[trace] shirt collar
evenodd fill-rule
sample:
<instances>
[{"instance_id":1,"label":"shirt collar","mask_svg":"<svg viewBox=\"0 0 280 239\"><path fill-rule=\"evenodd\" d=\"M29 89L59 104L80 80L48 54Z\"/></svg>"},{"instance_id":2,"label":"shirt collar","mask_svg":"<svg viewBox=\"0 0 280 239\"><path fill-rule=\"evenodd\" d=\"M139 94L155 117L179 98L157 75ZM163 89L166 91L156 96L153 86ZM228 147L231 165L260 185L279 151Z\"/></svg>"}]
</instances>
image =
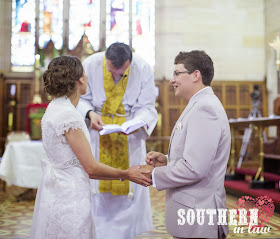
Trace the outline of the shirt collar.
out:
<instances>
[{"instance_id":1,"label":"shirt collar","mask_svg":"<svg viewBox=\"0 0 280 239\"><path fill-rule=\"evenodd\" d=\"M206 86L208 87L205 87L197 92L192 96L190 100L196 96L196 95L205 90L209 88L210 88L210 86Z\"/></svg>"}]
</instances>

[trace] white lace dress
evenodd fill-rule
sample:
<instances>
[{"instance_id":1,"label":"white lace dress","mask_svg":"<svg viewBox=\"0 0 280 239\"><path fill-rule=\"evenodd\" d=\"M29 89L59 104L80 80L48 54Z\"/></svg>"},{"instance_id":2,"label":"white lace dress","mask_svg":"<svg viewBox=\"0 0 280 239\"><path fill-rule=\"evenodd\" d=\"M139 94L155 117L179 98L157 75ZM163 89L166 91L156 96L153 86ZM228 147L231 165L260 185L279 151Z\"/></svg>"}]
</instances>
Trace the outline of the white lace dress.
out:
<instances>
[{"instance_id":1,"label":"white lace dress","mask_svg":"<svg viewBox=\"0 0 280 239\"><path fill-rule=\"evenodd\" d=\"M63 133L71 129L81 128L89 141L89 134L83 118L73 105L70 100L63 97L52 100L48 107L42 121L42 131L43 145L49 159L42 159L43 178L37 192L30 238L39 239L63 239L92 239L96 238L95 230L91 210L91 197L89 177L80 164L67 141Z\"/></svg>"}]
</instances>

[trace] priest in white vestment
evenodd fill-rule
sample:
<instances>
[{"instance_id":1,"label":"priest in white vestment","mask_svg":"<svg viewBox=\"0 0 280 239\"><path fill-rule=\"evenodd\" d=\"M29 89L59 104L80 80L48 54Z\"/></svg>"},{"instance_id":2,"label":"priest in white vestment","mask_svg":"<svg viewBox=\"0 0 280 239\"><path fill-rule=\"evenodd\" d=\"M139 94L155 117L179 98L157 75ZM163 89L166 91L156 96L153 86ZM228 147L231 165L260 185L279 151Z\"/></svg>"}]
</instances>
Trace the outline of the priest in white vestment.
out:
<instances>
[{"instance_id":1,"label":"priest in white vestment","mask_svg":"<svg viewBox=\"0 0 280 239\"><path fill-rule=\"evenodd\" d=\"M155 101L156 95L154 79L151 68L148 63L137 54L132 53L128 45L121 43L114 43L108 48L106 52L96 53L84 60L83 64L88 80L87 94L81 97L78 105L78 109L88 124L90 133L92 151L95 159L114 167L120 168L124 168L135 165L145 164L146 148L145 140L150 136L157 122L158 117L155 107ZM152 229L152 219L149 189L139 185L127 181L113 180L108 182L104 180L91 180L93 204L93 215L96 227L97 239L133 239L135 235L148 231ZM104 124L120 124L130 119L139 119L144 121L148 124L132 134L128 135L114 133L109 135L99 136L99 132Z\"/></svg>"}]
</instances>

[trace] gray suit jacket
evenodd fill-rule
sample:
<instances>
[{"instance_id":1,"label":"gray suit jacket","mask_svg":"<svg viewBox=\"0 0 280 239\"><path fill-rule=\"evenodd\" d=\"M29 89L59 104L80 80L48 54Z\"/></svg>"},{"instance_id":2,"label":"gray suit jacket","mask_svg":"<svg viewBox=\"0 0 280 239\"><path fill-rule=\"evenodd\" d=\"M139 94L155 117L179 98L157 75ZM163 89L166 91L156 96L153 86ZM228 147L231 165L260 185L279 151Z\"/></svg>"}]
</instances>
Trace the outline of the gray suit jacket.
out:
<instances>
[{"instance_id":1,"label":"gray suit jacket","mask_svg":"<svg viewBox=\"0 0 280 239\"><path fill-rule=\"evenodd\" d=\"M216 213L213 218L214 225L208 225L209 219L209 215L204 212L204 224L200 226L197 222L197 217L195 214L195 221L192 226L186 221L184 225L178 225L178 219L181 220L177 213L179 209L185 209L186 216L189 209L193 209L196 214L196 209L215 209L222 208L226 209L226 195L224 187L224 179L230 151L230 143L231 141L229 124L227 116L221 103L214 93L211 87L207 87L192 97L174 127L170 140L167 166L160 167L156 168L154 175L157 190L166 190L166 212L165 217L167 232L173 236L185 238L193 238L197 237L204 238L222 238L221 234L228 235L228 225L217 225L218 218Z\"/></svg>"}]
</instances>

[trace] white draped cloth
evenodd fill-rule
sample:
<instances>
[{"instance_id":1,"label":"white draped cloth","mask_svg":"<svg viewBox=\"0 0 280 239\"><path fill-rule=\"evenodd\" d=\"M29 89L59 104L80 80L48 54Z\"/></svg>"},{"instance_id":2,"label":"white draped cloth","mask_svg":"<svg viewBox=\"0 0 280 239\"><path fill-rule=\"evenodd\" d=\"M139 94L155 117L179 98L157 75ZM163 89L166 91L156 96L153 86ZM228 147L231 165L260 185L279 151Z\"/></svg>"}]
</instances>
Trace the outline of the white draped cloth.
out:
<instances>
[{"instance_id":1,"label":"white draped cloth","mask_svg":"<svg viewBox=\"0 0 280 239\"><path fill-rule=\"evenodd\" d=\"M91 209L92 208L89 177L80 164L77 158L73 152L65 137L64 132L70 129L82 129L89 141L89 134L83 118L72 104L69 99L62 97L53 100L47 108L42 120L42 135L44 148L48 157L47 159L42 159L43 178L37 192L30 238L39 239L63 239L75 239L79 238L84 239L92 239L96 238L95 231Z\"/></svg>"},{"instance_id":2,"label":"white draped cloth","mask_svg":"<svg viewBox=\"0 0 280 239\"><path fill-rule=\"evenodd\" d=\"M18 142L12 142L7 145L0 165L0 178L6 181L8 185L15 185L20 187L33 188L38 188L42 177L42 172L41 167L40 160L47 157L41 141L20 141Z\"/></svg>"},{"instance_id":3,"label":"white draped cloth","mask_svg":"<svg viewBox=\"0 0 280 239\"><path fill-rule=\"evenodd\" d=\"M149 189L131 182L133 192L133 198L129 198L128 195L112 196L111 193L99 193L98 188L99 184L99 180L91 180L93 205L93 215L95 220L97 239L133 239L135 235L152 230L152 219ZM155 107L156 90L152 71L150 66L137 54L133 54L133 58L130 65L127 86L122 102L128 119L137 118L146 122L148 126L136 133L128 136L128 140L129 162L130 166L145 164L146 148L145 140L150 136L157 122L158 116ZM87 58L83 63L86 74L88 78L88 85L87 94L81 97L77 108L85 119L86 114L90 109L96 112L100 112L106 99L103 81L103 62L104 52L97 53ZM89 127L92 151L96 160L99 160L99 133Z\"/></svg>"}]
</instances>

